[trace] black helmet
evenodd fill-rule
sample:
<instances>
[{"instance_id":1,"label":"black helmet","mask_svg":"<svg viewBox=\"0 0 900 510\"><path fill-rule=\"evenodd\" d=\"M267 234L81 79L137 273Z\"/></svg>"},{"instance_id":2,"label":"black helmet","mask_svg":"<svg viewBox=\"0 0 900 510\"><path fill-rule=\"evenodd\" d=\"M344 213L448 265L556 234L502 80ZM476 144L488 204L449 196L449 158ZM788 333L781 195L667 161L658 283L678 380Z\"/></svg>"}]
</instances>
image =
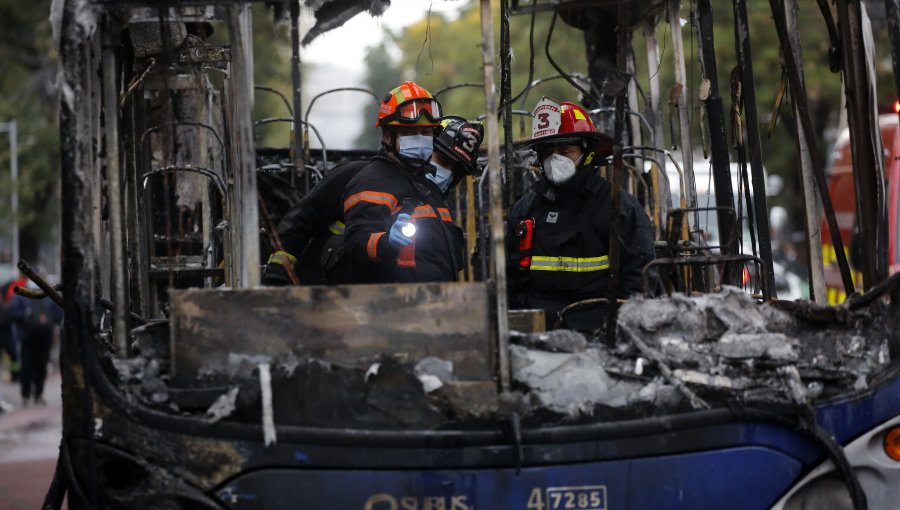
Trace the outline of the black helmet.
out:
<instances>
[{"instance_id":1,"label":"black helmet","mask_svg":"<svg viewBox=\"0 0 900 510\"><path fill-rule=\"evenodd\" d=\"M484 129L480 122L470 122L463 118L454 116L446 116L441 119L440 126L435 128L434 141L434 147L453 162L462 166L468 174L477 176L481 173L477 164L478 150L483 139Z\"/></svg>"}]
</instances>

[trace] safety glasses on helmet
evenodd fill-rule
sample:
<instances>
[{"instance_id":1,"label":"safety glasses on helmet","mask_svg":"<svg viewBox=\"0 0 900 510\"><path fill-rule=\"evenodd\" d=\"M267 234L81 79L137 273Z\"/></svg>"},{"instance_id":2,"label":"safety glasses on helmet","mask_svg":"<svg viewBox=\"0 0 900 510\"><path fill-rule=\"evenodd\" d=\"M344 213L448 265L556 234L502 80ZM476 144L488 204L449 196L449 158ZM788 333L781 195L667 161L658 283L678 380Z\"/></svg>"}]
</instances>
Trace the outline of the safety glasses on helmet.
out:
<instances>
[{"instance_id":1,"label":"safety glasses on helmet","mask_svg":"<svg viewBox=\"0 0 900 510\"><path fill-rule=\"evenodd\" d=\"M440 104L436 100L428 98L416 98L402 103L397 106L394 112L379 120L383 124L391 122L408 123L416 123L423 115L431 122L437 124L442 116Z\"/></svg>"}]
</instances>

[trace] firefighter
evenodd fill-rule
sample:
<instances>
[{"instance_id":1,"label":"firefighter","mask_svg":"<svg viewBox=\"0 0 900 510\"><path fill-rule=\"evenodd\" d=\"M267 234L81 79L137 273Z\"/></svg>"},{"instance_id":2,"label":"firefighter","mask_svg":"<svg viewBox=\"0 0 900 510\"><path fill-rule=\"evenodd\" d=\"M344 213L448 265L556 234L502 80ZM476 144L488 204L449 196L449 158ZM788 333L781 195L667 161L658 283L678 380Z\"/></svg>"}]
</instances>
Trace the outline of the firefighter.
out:
<instances>
[{"instance_id":1,"label":"firefighter","mask_svg":"<svg viewBox=\"0 0 900 510\"><path fill-rule=\"evenodd\" d=\"M430 163L434 147L433 130L441 116L440 105L427 90L413 82L407 80L388 93L381 101L376 126L382 128L382 150L352 178L342 198L346 229L344 244L345 255L356 276L354 283L372 283L454 281L463 266L463 248L462 231L454 224L442 188L434 181L442 177Z\"/></svg>"},{"instance_id":2,"label":"firefighter","mask_svg":"<svg viewBox=\"0 0 900 510\"><path fill-rule=\"evenodd\" d=\"M276 230L281 246L269 256L262 282L268 286L281 286L299 283L306 285L320 285L333 282L333 278L325 273L337 263L344 228L341 196L349 181L357 171L368 164L367 160L348 162L335 167L296 205L280 220Z\"/></svg>"},{"instance_id":3,"label":"firefighter","mask_svg":"<svg viewBox=\"0 0 900 510\"><path fill-rule=\"evenodd\" d=\"M333 284L367 280L366 265L346 263L343 256L343 204L341 197L351 178L371 161L347 163L334 169L279 223L278 232L283 249L275 252L270 258L263 281L267 285L285 285L291 283L284 264L290 265L302 284ZM431 155L431 167L426 167L424 175L436 185L444 197L465 174L478 174L477 152L483 137L483 129L480 123L470 123L461 118L448 116L441 120L441 125L435 128L434 146L438 149ZM382 153L374 159L384 158Z\"/></svg>"},{"instance_id":4,"label":"firefighter","mask_svg":"<svg viewBox=\"0 0 900 510\"><path fill-rule=\"evenodd\" d=\"M544 176L511 209L509 217L510 288L512 304L517 307L544 309L548 330L554 326L561 310L571 303L593 298L606 298L609 281L609 242L611 226L611 184L599 175L597 167L611 155L613 140L598 132L587 112L579 105L569 102L559 103L544 97L533 110L533 131L530 145L537 154ZM619 296L625 298L642 291L642 268L654 257L654 233L648 217L634 196L623 192L621 196L621 231L622 249ZM570 329L594 331L605 326L605 305L598 304L574 309L565 314L565 326Z\"/></svg>"}]
</instances>

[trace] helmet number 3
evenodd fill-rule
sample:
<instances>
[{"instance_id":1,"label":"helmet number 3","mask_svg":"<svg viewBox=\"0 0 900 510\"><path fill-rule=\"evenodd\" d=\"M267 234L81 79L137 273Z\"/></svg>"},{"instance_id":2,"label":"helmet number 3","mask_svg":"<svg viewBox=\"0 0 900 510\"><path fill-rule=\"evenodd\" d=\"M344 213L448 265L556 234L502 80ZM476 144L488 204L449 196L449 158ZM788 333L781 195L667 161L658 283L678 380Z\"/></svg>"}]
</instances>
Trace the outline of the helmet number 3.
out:
<instances>
[{"instance_id":1,"label":"helmet number 3","mask_svg":"<svg viewBox=\"0 0 900 510\"><path fill-rule=\"evenodd\" d=\"M532 139L558 134L561 124L561 109L559 104L545 96L536 106L533 113L532 134Z\"/></svg>"},{"instance_id":2,"label":"helmet number 3","mask_svg":"<svg viewBox=\"0 0 900 510\"><path fill-rule=\"evenodd\" d=\"M474 153L476 148L477 140L475 136L471 134L465 133L464 135L465 139L462 144L462 148L466 151L470 153Z\"/></svg>"},{"instance_id":3,"label":"helmet number 3","mask_svg":"<svg viewBox=\"0 0 900 510\"><path fill-rule=\"evenodd\" d=\"M549 117L550 117L549 113L538 113L538 129L545 129L550 126Z\"/></svg>"}]
</instances>

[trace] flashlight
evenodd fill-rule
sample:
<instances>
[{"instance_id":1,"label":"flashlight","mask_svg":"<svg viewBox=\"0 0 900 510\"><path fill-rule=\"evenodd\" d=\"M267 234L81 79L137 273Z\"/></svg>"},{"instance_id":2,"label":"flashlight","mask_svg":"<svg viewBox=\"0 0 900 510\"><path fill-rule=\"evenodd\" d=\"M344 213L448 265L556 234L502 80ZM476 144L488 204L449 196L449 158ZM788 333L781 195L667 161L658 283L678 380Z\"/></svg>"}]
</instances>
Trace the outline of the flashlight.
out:
<instances>
[{"instance_id":1,"label":"flashlight","mask_svg":"<svg viewBox=\"0 0 900 510\"><path fill-rule=\"evenodd\" d=\"M415 236L417 229L414 223L408 223L401 228L401 232L405 237L411 238Z\"/></svg>"}]
</instances>

